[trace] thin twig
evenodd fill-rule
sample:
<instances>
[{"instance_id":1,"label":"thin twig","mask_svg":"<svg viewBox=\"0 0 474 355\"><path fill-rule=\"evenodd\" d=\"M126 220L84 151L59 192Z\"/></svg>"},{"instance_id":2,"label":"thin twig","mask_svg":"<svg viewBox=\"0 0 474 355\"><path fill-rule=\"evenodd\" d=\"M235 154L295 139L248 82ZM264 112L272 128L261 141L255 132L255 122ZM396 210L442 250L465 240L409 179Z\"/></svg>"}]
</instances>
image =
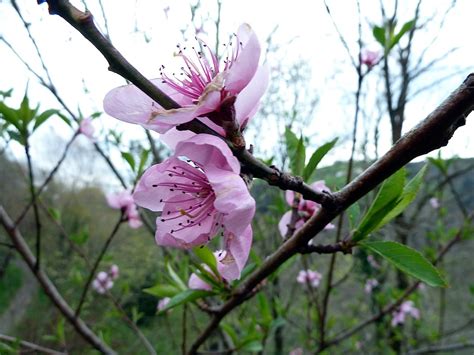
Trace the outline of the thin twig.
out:
<instances>
[{"instance_id":1,"label":"thin twig","mask_svg":"<svg viewBox=\"0 0 474 355\"><path fill-rule=\"evenodd\" d=\"M43 354L58 355L66 355L67 353L58 351L41 346L27 341L21 340L17 338L10 336L2 334L0 334L0 341L5 342L7 342L15 344L19 344L22 348L30 350L35 352L39 352ZM23 353L25 352L20 352Z\"/></svg>"},{"instance_id":2,"label":"thin twig","mask_svg":"<svg viewBox=\"0 0 474 355\"><path fill-rule=\"evenodd\" d=\"M124 212L122 211L119 218L114 227L111 233L104 244L95 262L94 263L82 292L79 303L76 309L75 313L77 318L79 316L83 305L86 298L87 293L91 283L94 278L99 265L109 246L119 229L121 224L125 221L124 216Z\"/></svg>"},{"instance_id":3,"label":"thin twig","mask_svg":"<svg viewBox=\"0 0 474 355\"><path fill-rule=\"evenodd\" d=\"M16 249L22 257L39 282L46 294L63 315L83 338L86 341L96 349L105 354L115 354L115 352L96 335L84 322L81 318L76 317L73 310L58 291L43 269L36 269L37 262L31 251L25 241L23 237L1 205L0 206L0 222L9 236Z\"/></svg>"}]
</instances>

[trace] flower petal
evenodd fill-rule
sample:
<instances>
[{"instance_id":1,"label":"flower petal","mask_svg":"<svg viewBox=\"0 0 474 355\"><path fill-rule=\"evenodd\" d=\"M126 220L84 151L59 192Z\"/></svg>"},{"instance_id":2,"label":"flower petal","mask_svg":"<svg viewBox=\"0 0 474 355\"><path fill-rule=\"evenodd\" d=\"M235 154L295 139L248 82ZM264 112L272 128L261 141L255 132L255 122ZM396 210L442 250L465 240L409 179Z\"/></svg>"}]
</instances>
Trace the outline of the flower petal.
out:
<instances>
[{"instance_id":1,"label":"flower petal","mask_svg":"<svg viewBox=\"0 0 474 355\"><path fill-rule=\"evenodd\" d=\"M290 224L291 218L291 211L287 211L282 217L279 222L278 226L280 233L283 238L285 238L288 230L288 225Z\"/></svg>"},{"instance_id":2,"label":"flower petal","mask_svg":"<svg viewBox=\"0 0 474 355\"><path fill-rule=\"evenodd\" d=\"M261 48L258 39L249 24L242 24L239 28L237 35L237 40L242 43L238 57L233 63L227 73L225 84L225 88L233 95L238 94L250 81L254 75L257 69L260 57Z\"/></svg>"},{"instance_id":3,"label":"flower petal","mask_svg":"<svg viewBox=\"0 0 474 355\"><path fill-rule=\"evenodd\" d=\"M214 207L223 214L223 223L226 229L236 235L241 235L250 224L255 213L255 202L249 192L245 183L237 173L210 167L205 169L207 177L214 191L216 198L214 202Z\"/></svg>"},{"instance_id":4,"label":"flower petal","mask_svg":"<svg viewBox=\"0 0 474 355\"><path fill-rule=\"evenodd\" d=\"M252 242L253 235L251 226L249 224L241 235L235 235L229 232L225 233L226 254L225 257L220 260L218 265L219 271L224 278L229 281L240 278L240 275L248 259Z\"/></svg>"},{"instance_id":5,"label":"flower petal","mask_svg":"<svg viewBox=\"0 0 474 355\"><path fill-rule=\"evenodd\" d=\"M178 156L184 156L199 164L204 167L214 167L233 172L237 174L240 173L240 164L237 159L232 153L230 149L222 139L208 134L199 134L187 140L177 144L175 155Z\"/></svg>"},{"instance_id":6,"label":"flower petal","mask_svg":"<svg viewBox=\"0 0 474 355\"><path fill-rule=\"evenodd\" d=\"M265 65L258 68L252 79L249 83L240 93L237 97L235 104L236 118L241 127L245 127L246 123L253 113L254 114L261 98L267 89L270 75L268 66Z\"/></svg>"}]
</instances>

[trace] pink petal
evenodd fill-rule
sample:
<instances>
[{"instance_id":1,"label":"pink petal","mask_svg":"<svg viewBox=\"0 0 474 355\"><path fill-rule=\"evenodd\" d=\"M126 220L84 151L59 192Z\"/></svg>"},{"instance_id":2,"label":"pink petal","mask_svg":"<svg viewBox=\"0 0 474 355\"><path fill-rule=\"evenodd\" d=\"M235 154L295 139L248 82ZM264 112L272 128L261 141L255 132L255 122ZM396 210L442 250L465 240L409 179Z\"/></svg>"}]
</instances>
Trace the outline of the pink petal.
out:
<instances>
[{"instance_id":1,"label":"pink petal","mask_svg":"<svg viewBox=\"0 0 474 355\"><path fill-rule=\"evenodd\" d=\"M214 207L220 212L224 214L223 219L223 223L226 229L236 235L241 235L250 224L255 213L255 201L251 196L245 183L240 176L236 173L214 168L209 166L206 170L207 177L216 195L214 203Z\"/></svg>"},{"instance_id":2,"label":"pink petal","mask_svg":"<svg viewBox=\"0 0 474 355\"><path fill-rule=\"evenodd\" d=\"M225 82L225 88L233 95L235 95L242 91L244 87L248 84L254 75L257 69L260 57L261 48L258 39L256 35L248 24L242 24L239 28L237 36L238 41L242 42L242 47L238 56L228 71Z\"/></svg>"},{"instance_id":3,"label":"pink petal","mask_svg":"<svg viewBox=\"0 0 474 355\"><path fill-rule=\"evenodd\" d=\"M240 278L240 275L248 259L252 242L252 229L249 224L243 233L243 234L237 236L231 233L226 232L225 237L226 250L228 254L219 262L218 266L220 266L219 271L224 278L229 281Z\"/></svg>"},{"instance_id":4,"label":"pink petal","mask_svg":"<svg viewBox=\"0 0 474 355\"><path fill-rule=\"evenodd\" d=\"M278 225L279 230L282 237L285 238L288 230L288 226L291 220L291 211L287 211L282 217Z\"/></svg>"},{"instance_id":5,"label":"pink petal","mask_svg":"<svg viewBox=\"0 0 474 355\"><path fill-rule=\"evenodd\" d=\"M170 149L174 150L179 142L186 140L196 135L196 133L187 130L183 131L180 131L175 128L171 129L165 133L160 135L160 141L164 142Z\"/></svg>"},{"instance_id":6,"label":"pink petal","mask_svg":"<svg viewBox=\"0 0 474 355\"><path fill-rule=\"evenodd\" d=\"M258 68L252 79L246 87L239 94L235 103L236 118L242 128L244 127L249 118L252 117L255 112L261 98L267 89L270 75L268 66L265 65Z\"/></svg>"},{"instance_id":7,"label":"pink petal","mask_svg":"<svg viewBox=\"0 0 474 355\"><path fill-rule=\"evenodd\" d=\"M230 149L222 139L208 134L199 134L187 140L177 144L175 155L178 156L184 156L206 168L211 166L236 173L240 173L240 164L236 157L232 153Z\"/></svg>"},{"instance_id":8,"label":"pink petal","mask_svg":"<svg viewBox=\"0 0 474 355\"><path fill-rule=\"evenodd\" d=\"M289 206L291 207L293 204L295 194L294 191L290 190L286 190L285 193L285 198Z\"/></svg>"},{"instance_id":9,"label":"pink petal","mask_svg":"<svg viewBox=\"0 0 474 355\"><path fill-rule=\"evenodd\" d=\"M194 273L192 273L190 277L188 283L188 287L191 289L195 289L210 290L213 288Z\"/></svg>"}]
</instances>

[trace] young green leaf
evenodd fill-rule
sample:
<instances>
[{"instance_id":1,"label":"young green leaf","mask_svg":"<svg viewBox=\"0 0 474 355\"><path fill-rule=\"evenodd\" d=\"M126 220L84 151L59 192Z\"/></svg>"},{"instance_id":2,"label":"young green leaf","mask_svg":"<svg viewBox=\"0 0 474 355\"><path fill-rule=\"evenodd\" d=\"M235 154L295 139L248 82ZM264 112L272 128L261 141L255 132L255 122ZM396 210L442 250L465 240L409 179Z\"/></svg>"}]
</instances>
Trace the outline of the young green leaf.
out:
<instances>
[{"instance_id":1,"label":"young green leaf","mask_svg":"<svg viewBox=\"0 0 474 355\"><path fill-rule=\"evenodd\" d=\"M143 289L144 292L157 297L160 298L169 297L173 297L181 291L175 286L167 284L158 284L154 286L149 288Z\"/></svg>"},{"instance_id":2,"label":"young green leaf","mask_svg":"<svg viewBox=\"0 0 474 355\"><path fill-rule=\"evenodd\" d=\"M305 163L305 152L306 150L303 135L298 139L296 135L288 128L286 128L285 135L287 149L287 153L289 158L290 164L290 168L293 174L298 175L302 175Z\"/></svg>"},{"instance_id":3,"label":"young green leaf","mask_svg":"<svg viewBox=\"0 0 474 355\"><path fill-rule=\"evenodd\" d=\"M373 31L373 35L376 40L383 46L381 47L385 47L386 38L385 37L385 28L378 26L374 26Z\"/></svg>"},{"instance_id":4,"label":"young green leaf","mask_svg":"<svg viewBox=\"0 0 474 355\"><path fill-rule=\"evenodd\" d=\"M135 162L134 158L132 154L127 152L121 152L122 158L127 161L133 172L134 170L135 172Z\"/></svg>"},{"instance_id":5,"label":"young green leaf","mask_svg":"<svg viewBox=\"0 0 474 355\"><path fill-rule=\"evenodd\" d=\"M58 110L52 109L48 110L47 110L42 113L35 118L35 123L33 128L33 132L34 131L40 126L48 120L49 118L58 113Z\"/></svg>"},{"instance_id":6,"label":"young green leaf","mask_svg":"<svg viewBox=\"0 0 474 355\"><path fill-rule=\"evenodd\" d=\"M214 295L215 293L211 291L194 289L188 289L181 292L172 297L165 307L158 312L161 313L165 312L168 310L178 306L184 304L198 300L198 299Z\"/></svg>"},{"instance_id":7,"label":"young green leaf","mask_svg":"<svg viewBox=\"0 0 474 355\"><path fill-rule=\"evenodd\" d=\"M405 245L391 241L377 241L371 242L365 241L358 244L361 246L381 256L391 263L400 270L434 287L447 287L447 283L442 277L440 273L420 252Z\"/></svg>"},{"instance_id":8,"label":"young green leaf","mask_svg":"<svg viewBox=\"0 0 474 355\"><path fill-rule=\"evenodd\" d=\"M391 39L390 45L388 49L390 50L391 49L398 43L403 36L403 35L409 31L413 28L415 24L415 20L411 20L411 21L406 22L402 27L400 31L394 36Z\"/></svg>"},{"instance_id":9,"label":"young green leaf","mask_svg":"<svg viewBox=\"0 0 474 355\"><path fill-rule=\"evenodd\" d=\"M303 176L303 180L306 181L309 179L317 167L319 163L323 158L335 145L338 139L339 138L335 138L335 139L327 143L326 143L317 149L316 150L312 155L308 163L304 169Z\"/></svg>"},{"instance_id":10,"label":"young green leaf","mask_svg":"<svg viewBox=\"0 0 474 355\"><path fill-rule=\"evenodd\" d=\"M0 118L2 118L7 122L14 126L19 131L21 131L21 125L19 121L19 113L15 110L9 107L2 102L0 102Z\"/></svg>"},{"instance_id":11,"label":"young green leaf","mask_svg":"<svg viewBox=\"0 0 474 355\"><path fill-rule=\"evenodd\" d=\"M398 204L398 200L403 191L406 175L406 169L400 169L383 183L372 204L362 220L354 234L352 241L357 242L368 236L380 223L389 212Z\"/></svg>"},{"instance_id":12,"label":"young green leaf","mask_svg":"<svg viewBox=\"0 0 474 355\"><path fill-rule=\"evenodd\" d=\"M193 249L194 252L199 259L205 264L209 267L216 276L220 274L219 273L217 269L217 262L216 258L213 253L208 247L204 246L200 246Z\"/></svg>"},{"instance_id":13,"label":"young green leaf","mask_svg":"<svg viewBox=\"0 0 474 355\"><path fill-rule=\"evenodd\" d=\"M166 267L169 275L177 287L182 290L186 290L187 288L186 284L184 283L171 266L170 263L166 263Z\"/></svg>"},{"instance_id":14,"label":"young green leaf","mask_svg":"<svg viewBox=\"0 0 474 355\"><path fill-rule=\"evenodd\" d=\"M412 179L406 184L399 200L395 207L388 213L376 227L377 230L390 221L404 211L408 206L415 198L421 186L427 168L427 164L420 169L420 170L413 179Z\"/></svg>"}]
</instances>

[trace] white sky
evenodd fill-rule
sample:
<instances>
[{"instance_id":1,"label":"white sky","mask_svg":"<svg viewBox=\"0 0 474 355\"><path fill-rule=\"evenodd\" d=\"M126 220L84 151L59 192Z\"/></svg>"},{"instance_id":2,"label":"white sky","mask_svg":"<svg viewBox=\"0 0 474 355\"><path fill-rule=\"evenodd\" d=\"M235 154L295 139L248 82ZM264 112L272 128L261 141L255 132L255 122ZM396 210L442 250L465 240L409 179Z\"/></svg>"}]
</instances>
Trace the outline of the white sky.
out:
<instances>
[{"instance_id":1,"label":"white sky","mask_svg":"<svg viewBox=\"0 0 474 355\"><path fill-rule=\"evenodd\" d=\"M338 39L322 1L224 0L221 27L222 38L235 31L241 23L246 22L252 26L263 43L277 24L279 28L271 40L282 47L276 55L286 64L302 59L311 65L311 85L320 98L314 119L304 131L313 138L312 143L319 145L336 136L347 137L351 129L354 107L352 94L356 87L356 76L349 64L347 54ZM58 89L72 109L80 108L85 116L102 109L102 99L109 90L124 83L123 79L107 70L107 63L97 51L71 27L57 16L48 15L46 5L38 6L32 0L18 0L25 18L32 24L31 28ZM181 30L190 23L189 1L120 0L103 0L112 40L125 57L146 76L151 78L159 75L158 69L161 64L169 65L176 43L183 43ZM405 131L412 127L436 107L454 88L458 86L473 67L472 15L474 11L474 1L460 0L444 24L437 41L428 52L428 59L443 57L450 48L459 47L458 51L449 56L438 66L439 70L425 76L417 85L422 86L462 68L466 70L437 85L426 94L419 97L408 105ZM4 44L0 42L0 90L14 89L14 96L9 102L12 106L20 101L28 81L31 100L40 103L43 110L57 106L56 101L37 82ZM8 1L0 1L0 35L7 39L30 65L42 73L40 64L23 27ZM357 22L356 1L328 1L335 20L352 51L356 56ZM473 156L474 144L469 135L473 133L474 120L470 117L467 126L458 130L449 146L443 149L444 156L459 155L464 157ZM380 9L377 1L361 1L364 41L368 48L379 48L371 35L369 24L380 24ZM209 32L208 44L214 44L212 19L216 16L215 0L204 0L197 16L204 21L204 30ZM133 137L144 137L143 131L131 125L119 122L104 115L95 123L97 127L116 128ZM67 139L71 132L58 122L54 125L45 126L36 139L40 142L53 135ZM424 17L446 11L449 1L433 0L423 2L422 11ZM258 144L266 151L279 141L278 131L267 123L266 134ZM420 52L438 33L437 24L423 32L415 43L415 51ZM376 73L372 73L366 91L368 106L364 108L369 115L373 108L370 103L376 91L381 90L376 81ZM412 18L414 1L401 1L401 16L398 22L403 23ZM329 160L347 159L350 144L346 143L337 147ZM384 121L380 153L384 152L389 146L388 124ZM87 1L100 26L104 29L100 9L95 1ZM36 154L52 164L57 160L50 155L44 156L39 149ZM163 9L170 6L167 18ZM389 9L389 1L384 1ZM406 9L403 4L411 4ZM139 31L134 30L137 23ZM81 8L81 2L75 2Z\"/></svg>"}]
</instances>

